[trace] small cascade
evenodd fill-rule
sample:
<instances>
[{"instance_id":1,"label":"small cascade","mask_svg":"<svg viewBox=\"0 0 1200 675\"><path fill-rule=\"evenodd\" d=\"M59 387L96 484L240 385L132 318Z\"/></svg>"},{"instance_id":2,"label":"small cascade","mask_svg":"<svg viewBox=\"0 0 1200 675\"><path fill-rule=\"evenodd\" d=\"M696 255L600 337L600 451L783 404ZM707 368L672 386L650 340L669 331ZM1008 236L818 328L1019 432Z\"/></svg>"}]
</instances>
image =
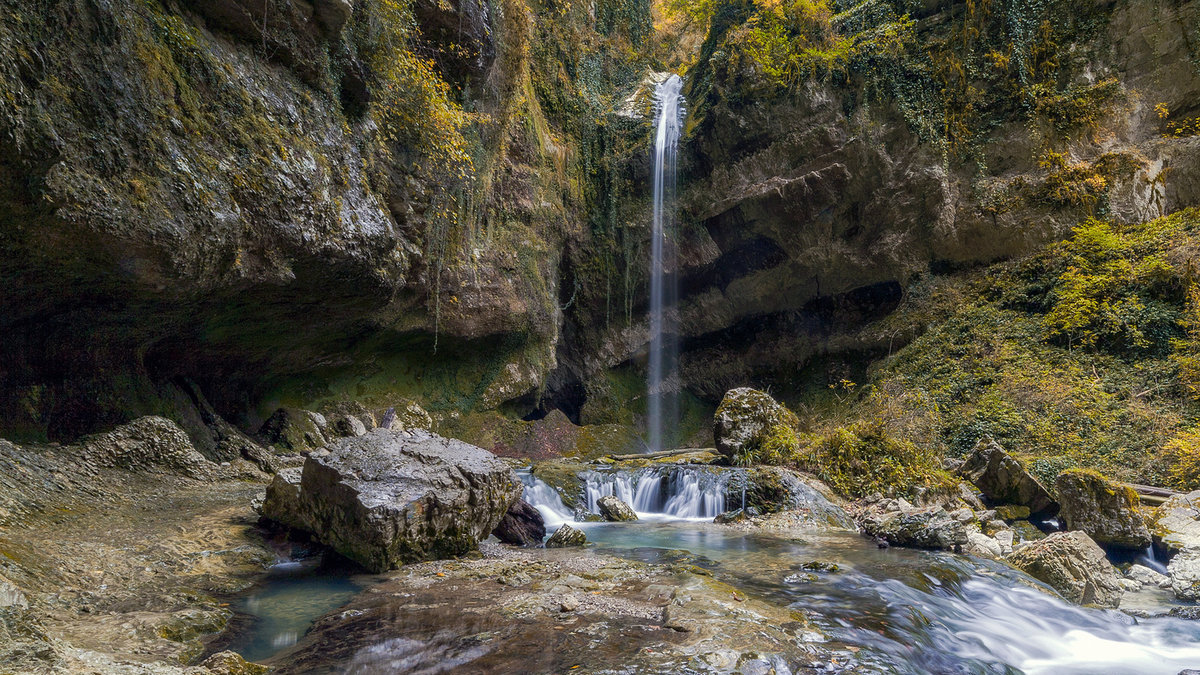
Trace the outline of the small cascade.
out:
<instances>
[{"instance_id":1,"label":"small cascade","mask_svg":"<svg viewBox=\"0 0 1200 675\"><path fill-rule=\"evenodd\" d=\"M599 513L598 499L611 495L629 504L639 516L690 519L711 519L725 511L725 496L729 473L705 467L683 466L647 468L636 471L590 471L580 475L585 482L584 498L586 511Z\"/></svg>"},{"instance_id":2,"label":"small cascade","mask_svg":"<svg viewBox=\"0 0 1200 675\"><path fill-rule=\"evenodd\" d=\"M540 512L543 518L547 532L551 532L563 524L575 520L573 512L562 501L560 496L554 488L534 476L527 471L519 471L518 475L524 486L523 498Z\"/></svg>"},{"instance_id":3,"label":"small cascade","mask_svg":"<svg viewBox=\"0 0 1200 675\"><path fill-rule=\"evenodd\" d=\"M1159 560L1153 545L1147 547L1145 551L1138 555L1134 562L1142 565L1162 574L1167 574L1167 565L1165 561Z\"/></svg>"}]
</instances>

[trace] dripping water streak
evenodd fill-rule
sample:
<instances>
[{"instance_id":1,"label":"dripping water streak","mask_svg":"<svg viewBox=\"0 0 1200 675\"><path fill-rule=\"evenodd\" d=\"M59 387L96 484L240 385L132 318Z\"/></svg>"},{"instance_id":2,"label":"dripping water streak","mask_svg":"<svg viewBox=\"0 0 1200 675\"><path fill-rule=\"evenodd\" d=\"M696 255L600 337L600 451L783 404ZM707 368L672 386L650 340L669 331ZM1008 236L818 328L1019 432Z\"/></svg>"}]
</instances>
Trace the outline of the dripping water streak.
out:
<instances>
[{"instance_id":1,"label":"dripping water streak","mask_svg":"<svg viewBox=\"0 0 1200 675\"><path fill-rule=\"evenodd\" d=\"M656 106L656 130L653 164L653 218L650 281L650 346L648 372L648 444L651 452L664 449L665 429L675 425L677 416L677 393L675 327L670 318L676 296L674 278L668 279L668 272L674 269L673 237L675 214L676 153L683 117L682 78L673 74L657 86L655 94Z\"/></svg>"}]
</instances>

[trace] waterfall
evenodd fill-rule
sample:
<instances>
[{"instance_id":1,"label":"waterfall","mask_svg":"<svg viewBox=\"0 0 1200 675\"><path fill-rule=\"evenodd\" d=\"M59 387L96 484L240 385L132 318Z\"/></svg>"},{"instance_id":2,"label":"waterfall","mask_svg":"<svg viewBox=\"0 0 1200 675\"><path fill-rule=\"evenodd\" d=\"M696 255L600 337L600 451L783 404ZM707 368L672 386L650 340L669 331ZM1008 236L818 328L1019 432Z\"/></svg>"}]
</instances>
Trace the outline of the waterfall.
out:
<instances>
[{"instance_id":1,"label":"waterfall","mask_svg":"<svg viewBox=\"0 0 1200 675\"><path fill-rule=\"evenodd\" d=\"M656 113L656 131L653 162L653 217L650 278L650 343L648 373L648 445L651 452L664 449L665 430L676 426L678 415L678 400L676 328L669 316L674 307L677 293L675 278L667 279L668 271L675 273L675 255L673 237L675 220L676 152L684 115L682 90L683 80L677 75L672 75L657 85L655 93Z\"/></svg>"},{"instance_id":2,"label":"waterfall","mask_svg":"<svg viewBox=\"0 0 1200 675\"><path fill-rule=\"evenodd\" d=\"M662 517L688 519L712 519L725 511L725 497L729 476L728 472L693 466L647 468L635 471L588 471L579 476L585 481L584 506L588 512L599 513L598 499L611 495L629 504L640 517Z\"/></svg>"},{"instance_id":3,"label":"waterfall","mask_svg":"<svg viewBox=\"0 0 1200 675\"><path fill-rule=\"evenodd\" d=\"M541 513L548 533L552 532L565 523L574 521L574 513L562 501L556 490L543 481L533 476L527 471L518 471L517 473L524 486L523 496L524 500L534 507Z\"/></svg>"}]
</instances>

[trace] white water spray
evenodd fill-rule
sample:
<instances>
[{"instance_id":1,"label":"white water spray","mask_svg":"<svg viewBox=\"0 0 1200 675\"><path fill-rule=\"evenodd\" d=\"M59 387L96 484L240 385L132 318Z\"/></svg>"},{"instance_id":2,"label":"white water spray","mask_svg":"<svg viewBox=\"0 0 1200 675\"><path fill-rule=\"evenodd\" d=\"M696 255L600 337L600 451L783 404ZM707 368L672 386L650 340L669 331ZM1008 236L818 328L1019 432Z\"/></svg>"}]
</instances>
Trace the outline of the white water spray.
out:
<instances>
[{"instance_id":1,"label":"white water spray","mask_svg":"<svg viewBox=\"0 0 1200 675\"><path fill-rule=\"evenodd\" d=\"M684 116L682 91L683 81L678 75L671 75L655 88L656 130L653 164L653 217L650 283L650 344L648 374L648 444L651 452L664 449L665 429L676 426L678 414L678 401L676 326L671 316L677 295L674 277L668 278L668 271L674 273L675 257L673 238L675 223L676 154Z\"/></svg>"}]
</instances>

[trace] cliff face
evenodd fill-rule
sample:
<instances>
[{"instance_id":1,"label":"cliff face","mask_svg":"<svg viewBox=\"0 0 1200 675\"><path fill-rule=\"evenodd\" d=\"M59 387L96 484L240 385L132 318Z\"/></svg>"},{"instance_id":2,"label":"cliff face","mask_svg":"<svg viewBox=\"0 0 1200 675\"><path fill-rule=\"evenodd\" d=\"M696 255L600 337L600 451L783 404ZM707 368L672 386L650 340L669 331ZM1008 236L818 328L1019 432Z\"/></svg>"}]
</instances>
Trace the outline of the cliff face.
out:
<instances>
[{"instance_id":1,"label":"cliff face","mask_svg":"<svg viewBox=\"0 0 1200 675\"><path fill-rule=\"evenodd\" d=\"M649 111L647 70L688 66L689 121L681 177L684 380L691 392L711 402L735 384L803 386L799 374L823 354L871 353L896 336L862 337L854 328L893 309L914 277L1024 253L1089 215L1139 221L1200 201L1200 138L1186 125L1200 115L1200 3L1150 2L948 5L858 4L796 23L790 8L737 2L702 3L707 36L697 53L651 26L651 7L639 1L454 3L323 0L62 0L51 3L17 0L0 19L0 436L67 438L148 413L193 417L202 391L220 413L250 427L274 406L346 398L384 403L398 396L418 398L443 418L499 409L512 417L559 407L577 421L635 423L644 326Z\"/></svg>"},{"instance_id":2,"label":"cliff face","mask_svg":"<svg viewBox=\"0 0 1200 675\"><path fill-rule=\"evenodd\" d=\"M793 391L809 383L805 370L824 354L867 356L901 346L904 336L853 334L858 327L896 307L911 280L1026 253L1039 244L1062 237L1079 221L1092 216L1128 223L1144 221L1200 202L1200 2L1078 2L1063 0L1045 3L844 3L821 13L821 3L716 3L710 32L689 77L689 128L685 174L682 288L683 376L687 387L713 402L729 387L750 383ZM606 345L610 364L636 351L641 332L609 333ZM841 376L813 373L820 386Z\"/></svg>"},{"instance_id":3,"label":"cliff face","mask_svg":"<svg viewBox=\"0 0 1200 675\"><path fill-rule=\"evenodd\" d=\"M18 436L66 438L149 411L168 413L190 405L175 383L191 379L227 414L252 423L259 403L337 396L408 394L456 408L491 407L536 390L552 366L559 332L558 267L565 241L579 239L575 139L548 122L533 87L565 66L546 34L565 42L583 21L562 12L511 1L496 4L371 1L117 0L13 3L0 19L0 156L0 280L5 290L0 300L0 431ZM585 31L593 44L591 89L616 89L617 67L634 70L608 53L625 43Z\"/></svg>"}]
</instances>

